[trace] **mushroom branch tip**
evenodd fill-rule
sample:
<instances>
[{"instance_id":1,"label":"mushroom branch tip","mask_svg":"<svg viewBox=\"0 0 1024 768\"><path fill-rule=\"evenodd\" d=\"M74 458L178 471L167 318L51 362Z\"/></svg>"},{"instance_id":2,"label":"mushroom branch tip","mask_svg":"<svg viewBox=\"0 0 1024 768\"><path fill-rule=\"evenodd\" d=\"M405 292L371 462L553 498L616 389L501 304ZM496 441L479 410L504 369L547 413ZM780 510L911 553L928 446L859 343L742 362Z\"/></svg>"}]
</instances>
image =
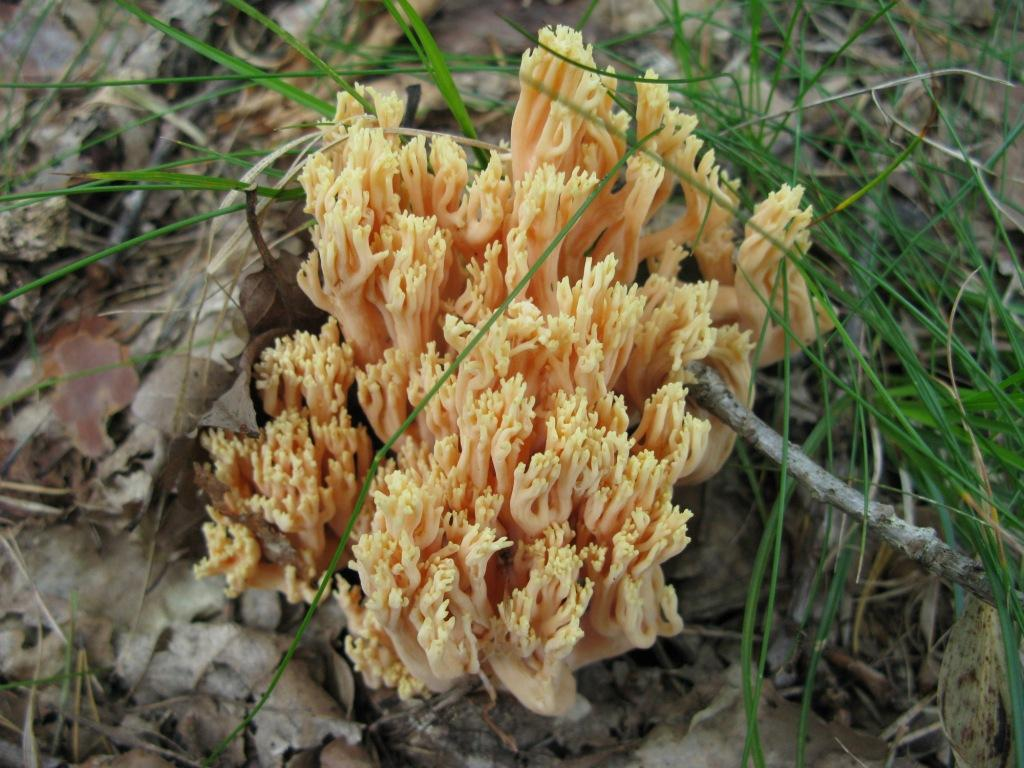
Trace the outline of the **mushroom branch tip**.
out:
<instances>
[{"instance_id":1,"label":"mushroom branch tip","mask_svg":"<svg viewBox=\"0 0 1024 768\"><path fill-rule=\"evenodd\" d=\"M761 359L792 350L773 336L781 305L804 342L827 325L793 260L807 252L810 210L799 208L802 190L784 187L757 208L739 245L735 233L736 180L730 180L695 133L697 119L670 104L668 89L651 75L637 86L636 124L616 103L614 71L599 71L579 32L560 26L540 31L541 46L524 54L509 153L492 153L485 168L471 171L464 149L452 138L398 135L404 105L399 98L359 85L356 91L376 108L370 116L351 94L339 94L335 120L323 126L323 144L302 169L314 246L297 277L303 292L330 317L319 332L281 337L255 364L255 387L268 422L256 437L209 431L201 437L213 463L205 471L211 521L205 527L209 555L196 568L200 575L224 574L232 596L249 587L280 589L292 601L309 600L346 528L371 463L374 436L383 442L417 414L373 478L334 590L348 618L347 652L368 685L393 687L404 698L448 690L466 676L487 674L534 712L557 716L575 701L574 669L680 632L679 599L661 567L687 546L689 512L673 502L674 486L701 482L723 466L735 434L691 396L694 362L715 368L738 398L750 403L755 334L767 333ZM678 189L686 211L659 229L649 222ZM690 283L679 278L681 265L693 256L702 279ZM631 131L651 139L622 165ZM787 299L779 305L776 279L786 269ZM437 389L435 384L460 355L460 367ZM598 184L620 167L615 183ZM484 335L479 331L507 303ZM530 274L522 293L511 293Z\"/></svg>"}]
</instances>

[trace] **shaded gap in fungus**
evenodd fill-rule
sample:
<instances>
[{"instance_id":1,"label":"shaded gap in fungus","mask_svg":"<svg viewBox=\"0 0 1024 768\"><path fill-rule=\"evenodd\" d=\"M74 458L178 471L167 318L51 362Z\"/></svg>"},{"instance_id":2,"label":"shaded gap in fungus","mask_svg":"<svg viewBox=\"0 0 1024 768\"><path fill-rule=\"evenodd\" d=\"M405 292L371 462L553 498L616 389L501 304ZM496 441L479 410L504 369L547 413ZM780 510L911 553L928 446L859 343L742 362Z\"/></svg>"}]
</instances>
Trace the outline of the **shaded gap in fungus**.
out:
<instances>
[{"instance_id":1,"label":"shaded gap in fungus","mask_svg":"<svg viewBox=\"0 0 1024 768\"><path fill-rule=\"evenodd\" d=\"M689 255L682 260L676 275L678 279L687 282L695 283L705 281L701 274L698 261ZM642 264L646 267L646 261Z\"/></svg>"},{"instance_id":2,"label":"shaded gap in fungus","mask_svg":"<svg viewBox=\"0 0 1024 768\"><path fill-rule=\"evenodd\" d=\"M353 425L365 427L370 439L371 448L374 454L384 445L384 441L379 437L371 426L365 413L358 400L358 388L354 382L347 394L346 407Z\"/></svg>"}]
</instances>

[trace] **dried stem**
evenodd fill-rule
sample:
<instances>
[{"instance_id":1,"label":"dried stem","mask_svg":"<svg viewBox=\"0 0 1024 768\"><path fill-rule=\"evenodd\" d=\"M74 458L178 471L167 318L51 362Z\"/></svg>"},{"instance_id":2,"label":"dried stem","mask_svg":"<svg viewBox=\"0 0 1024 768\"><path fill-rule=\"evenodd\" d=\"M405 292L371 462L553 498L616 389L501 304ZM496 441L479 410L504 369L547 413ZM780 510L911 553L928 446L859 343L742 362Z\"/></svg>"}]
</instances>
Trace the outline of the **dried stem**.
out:
<instances>
[{"instance_id":1,"label":"dried stem","mask_svg":"<svg viewBox=\"0 0 1024 768\"><path fill-rule=\"evenodd\" d=\"M257 192L255 184L245 191L246 207L246 218L252 237L266 269L273 272L275 265L275 261L266 243L261 231L257 209Z\"/></svg>"},{"instance_id":2,"label":"dried stem","mask_svg":"<svg viewBox=\"0 0 1024 768\"><path fill-rule=\"evenodd\" d=\"M960 585L990 605L994 604L993 592L980 563L953 549L940 540L933 529L910 525L896 514L892 505L867 500L858 492L819 466L797 446L790 442L788 449L787 471L817 499L866 524L870 532L892 547L947 581ZM726 424L759 452L778 464L782 462L783 438L738 401L716 372L697 362L687 368L698 379L690 387L690 393L699 404Z\"/></svg>"}]
</instances>

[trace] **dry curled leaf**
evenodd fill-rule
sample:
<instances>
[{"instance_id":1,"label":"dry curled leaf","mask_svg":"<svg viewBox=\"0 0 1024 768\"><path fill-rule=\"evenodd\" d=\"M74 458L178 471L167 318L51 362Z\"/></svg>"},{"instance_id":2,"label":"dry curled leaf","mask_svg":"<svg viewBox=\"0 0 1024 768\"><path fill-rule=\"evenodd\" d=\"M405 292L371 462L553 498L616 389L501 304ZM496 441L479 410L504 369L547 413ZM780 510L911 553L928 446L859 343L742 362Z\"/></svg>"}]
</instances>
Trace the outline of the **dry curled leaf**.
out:
<instances>
[{"instance_id":1,"label":"dry curled leaf","mask_svg":"<svg viewBox=\"0 0 1024 768\"><path fill-rule=\"evenodd\" d=\"M266 520L258 515L250 514L239 515L239 521L249 529L260 543L264 557L271 563L275 564L296 566L300 565L300 558L287 536L271 526Z\"/></svg>"},{"instance_id":2,"label":"dry curled leaf","mask_svg":"<svg viewBox=\"0 0 1024 768\"><path fill-rule=\"evenodd\" d=\"M315 327L322 322L323 315L299 288L295 277L303 260L294 254L282 253L258 271L246 276L241 283L239 303L251 336L255 336L270 329L279 327L296 328Z\"/></svg>"},{"instance_id":3,"label":"dry curled leaf","mask_svg":"<svg viewBox=\"0 0 1024 768\"><path fill-rule=\"evenodd\" d=\"M113 444L106 432L106 420L131 403L139 384L138 376L128 361L128 349L112 338L117 326L100 318L90 318L61 328L45 348L43 369L46 376L59 379L53 393L52 411L63 423L74 445L82 454L94 458L101 456L112 448Z\"/></svg>"},{"instance_id":4,"label":"dry curled leaf","mask_svg":"<svg viewBox=\"0 0 1024 768\"><path fill-rule=\"evenodd\" d=\"M347 717L351 718L354 707L356 688L355 678L352 669L347 660L332 648L329 652L328 662L329 672L329 687L332 694L341 705Z\"/></svg>"},{"instance_id":5,"label":"dry curled leaf","mask_svg":"<svg viewBox=\"0 0 1024 768\"><path fill-rule=\"evenodd\" d=\"M998 613L993 607L970 597L966 609L951 631L939 675L939 708L943 729L962 768L1002 768L1011 764L1013 756L1006 660L999 628Z\"/></svg>"},{"instance_id":6,"label":"dry curled leaf","mask_svg":"<svg viewBox=\"0 0 1024 768\"><path fill-rule=\"evenodd\" d=\"M276 338L286 332L285 328L277 327L253 336L249 341L236 363L235 381L212 404L209 410L199 419L199 426L220 428L232 432L252 435L258 432L257 418L252 395L252 367L264 349L272 344Z\"/></svg>"}]
</instances>

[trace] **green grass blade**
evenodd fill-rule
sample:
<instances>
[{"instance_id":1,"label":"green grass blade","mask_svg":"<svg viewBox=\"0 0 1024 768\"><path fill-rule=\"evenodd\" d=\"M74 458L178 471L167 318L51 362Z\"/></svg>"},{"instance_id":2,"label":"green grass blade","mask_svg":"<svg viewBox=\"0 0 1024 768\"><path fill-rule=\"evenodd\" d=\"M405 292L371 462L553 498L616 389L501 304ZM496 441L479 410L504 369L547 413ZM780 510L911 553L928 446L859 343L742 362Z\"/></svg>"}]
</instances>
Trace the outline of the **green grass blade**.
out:
<instances>
[{"instance_id":1,"label":"green grass blade","mask_svg":"<svg viewBox=\"0 0 1024 768\"><path fill-rule=\"evenodd\" d=\"M236 56L225 52L194 37L186 32L177 29L151 15L129 0L115 0L121 7L155 29L218 64L240 75L250 78L258 79L264 86L284 96L297 104L328 118L334 117L334 107L328 103L281 79L268 78L265 71Z\"/></svg>"},{"instance_id":2,"label":"green grass blade","mask_svg":"<svg viewBox=\"0 0 1024 768\"><path fill-rule=\"evenodd\" d=\"M205 190L218 192L237 191L245 191L251 188L250 184L237 179L204 175L147 170L136 171L96 172L88 174L89 178L106 181L140 182L155 185L160 184L179 189ZM256 190L259 195L270 198L291 199L301 198L304 193L298 187L278 189L266 186L256 186Z\"/></svg>"},{"instance_id":3,"label":"green grass blade","mask_svg":"<svg viewBox=\"0 0 1024 768\"><path fill-rule=\"evenodd\" d=\"M0 296L0 307L13 299L49 284L105 258L162 236L170 234L218 217L244 210L245 204L239 204L223 208L205 212L153 230L75 261L44 276Z\"/></svg>"},{"instance_id":4,"label":"green grass blade","mask_svg":"<svg viewBox=\"0 0 1024 768\"><path fill-rule=\"evenodd\" d=\"M828 593L813 644L802 696L796 743L796 768L803 768L805 764L812 700L816 675L832 626L845 593L846 579L854 550L849 544L843 544Z\"/></svg>"},{"instance_id":5,"label":"green grass blade","mask_svg":"<svg viewBox=\"0 0 1024 768\"><path fill-rule=\"evenodd\" d=\"M385 5L421 58L422 62L430 74L460 128L467 137L477 140L478 136L466 106L452 76L448 63L426 25L413 6L406 0L383 0ZM488 159L486 152L478 147L472 147L480 166L486 166Z\"/></svg>"},{"instance_id":6,"label":"green grass blade","mask_svg":"<svg viewBox=\"0 0 1024 768\"><path fill-rule=\"evenodd\" d=\"M54 167L66 159L80 154L88 149L102 144L120 135L133 128L161 119L167 115L177 112L207 101L213 101L220 97L227 96L242 90L245 86L241 85L235 85L210 94L198 95L128 122L121 126L89 139L78 146L60 153L40 163L21 177L15 180L16 185L30 180L44 170Z\"/></svg>"},{"instance_id":7,"label":"green grass blade","mask_svg":"<svg viewBox=\"0 0 1024 768\"><path fill-rule=\"evenodd\" d=\"M270 18L244 0L226 0L234 7L260 23L275 35L284 41L314 65L320 73L330 78L336 85L354 98L369 115L374 113L373 105L357 92L358 91L306 45Z\"/></svg>"}]
</instances>

